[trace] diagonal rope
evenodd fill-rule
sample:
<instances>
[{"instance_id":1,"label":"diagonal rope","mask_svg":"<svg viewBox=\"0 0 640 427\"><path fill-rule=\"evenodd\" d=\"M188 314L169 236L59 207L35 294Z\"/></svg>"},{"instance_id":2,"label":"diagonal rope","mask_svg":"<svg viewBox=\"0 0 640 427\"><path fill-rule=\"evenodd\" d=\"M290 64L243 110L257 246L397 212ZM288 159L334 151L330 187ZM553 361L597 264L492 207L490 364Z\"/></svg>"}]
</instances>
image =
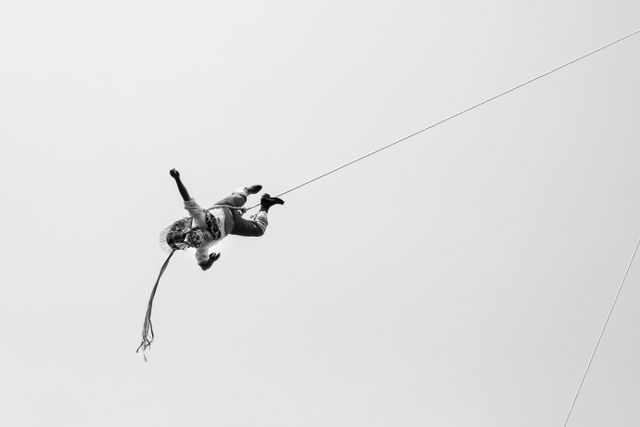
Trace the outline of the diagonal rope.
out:
<instances>
[{"instance_id":1,"label":"diagonal rope","mask_svg":"<svg viewBox=\"0 0 640 427\"><path fill-rule=\"evenodd\" d=\"M506 90L445 118L388 144L337 167L316 177L312 178L285 191L277 195L276 197L282 196L314 182L356 163L405 141L446 122L506 95L553 73L571 65L637 34L640 33L640 29L635 31L595 49L576 58ZM246 210L251 210L261 205L257 203Z\"/></svg>"},{"instance_id":2,"label":"diagonal rope","mask_svg":"<svg viewBox=\"0 0 640 427\"><path fill-rule=\"evenodd\" d=\"M620 284L616 295L607 315L605 322L596 343L580 382L576 393L570 407L563 426L566 427L571 415L576 402L579 396L587 375L606 329L615 306L618 300L625 283L629 271L633 263L640 244L640 240L638 240Z\"/></svg>"}]
</instances>

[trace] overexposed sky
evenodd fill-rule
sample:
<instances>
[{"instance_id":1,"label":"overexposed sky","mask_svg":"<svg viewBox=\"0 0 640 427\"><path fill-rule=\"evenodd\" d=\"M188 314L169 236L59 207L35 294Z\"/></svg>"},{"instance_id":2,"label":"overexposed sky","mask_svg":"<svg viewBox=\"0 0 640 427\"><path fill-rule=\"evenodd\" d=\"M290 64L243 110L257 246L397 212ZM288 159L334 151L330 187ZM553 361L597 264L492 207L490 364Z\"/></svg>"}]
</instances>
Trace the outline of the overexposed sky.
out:
<instances>
[{"instance_id":1,"label":"overexposed sky","mask_svg":"<svg viewBox=\"0 0 640 427\"><path fill-rule=\"evenodd\" d=\"M177 167L194 198L208 206L239 186L261 183L273 195L639 28L640 4L635 0L598 2L554 1L419 2L415 1L242 2L112 1L0 1L0 136L4 239L0 277L0 426L279 426L561 426L640 231L640 199L635 195L640 179L640 36L630 39L414 139L286 196L286 206L272 208L268 233L260 239L228 237L221 258L207 273L199 270L192 253L175 255L160 284L153 313L156 338L146 364L135 354L149 293L165 255L156 244L159 231L186 212L168 170ZM575 409L570 426L640 426L640 265L634 266Z\"/></svg>"}]
</instances>

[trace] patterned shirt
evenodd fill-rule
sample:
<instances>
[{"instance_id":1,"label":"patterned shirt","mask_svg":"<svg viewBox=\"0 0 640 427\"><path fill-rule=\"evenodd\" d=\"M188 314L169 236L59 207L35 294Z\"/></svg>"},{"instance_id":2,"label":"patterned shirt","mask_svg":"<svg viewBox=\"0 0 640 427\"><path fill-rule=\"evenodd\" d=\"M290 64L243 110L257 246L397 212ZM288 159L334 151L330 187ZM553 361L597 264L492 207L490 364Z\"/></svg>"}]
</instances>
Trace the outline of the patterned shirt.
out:
<instances>
[{"instance_id":1,"label":"patterned shirt","mask_svg":"<svg viewBox=\"0 0 640 427\"><path fill-rule=\"evenodd\" d=\"M216 225L219 232L219 237L215 238L210 232L205 233L205 238L202 244L196 248L196 260L200 263L207 261L209 257L209 249L220 241L226 236L225 225L226 215L224 209L218 208L208 211L203 209L193 198L183 203L185 208L193 219L192 228L200 228L204 230L210 230L207 221L207 217Z\"/></svg>"}]
</instances>

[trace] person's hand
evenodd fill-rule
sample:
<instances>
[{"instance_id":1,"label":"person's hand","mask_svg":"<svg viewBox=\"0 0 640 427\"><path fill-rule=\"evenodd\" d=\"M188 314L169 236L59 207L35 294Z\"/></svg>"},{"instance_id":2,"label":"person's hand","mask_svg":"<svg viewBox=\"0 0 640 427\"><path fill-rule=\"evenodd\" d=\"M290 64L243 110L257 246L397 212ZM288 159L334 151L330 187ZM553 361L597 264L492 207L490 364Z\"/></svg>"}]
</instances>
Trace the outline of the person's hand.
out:
<instances>
[{"instance_id":1,"label":"person's hand","mask_svg":"<svg viewBox=\"0 0 640 427\"><path fill-rule=\"evenodd\" d=\"M174 168L175 169L171 169L170 172L171 177L173 177L175 179L179 179L180 177L180 173Z\"/></svg>"},{"instance_id":2,"label":"person's hand","mask_svg":"<svg viewBox=\"0 0 640 427\"><path fill-rule=\"evenodd\" d=\"M205 271L209 269L215 261L219 259L221 254L219 253L211 253L208 260L204 262L199 264L202 270Z\"/></svg>"}]
</instances>

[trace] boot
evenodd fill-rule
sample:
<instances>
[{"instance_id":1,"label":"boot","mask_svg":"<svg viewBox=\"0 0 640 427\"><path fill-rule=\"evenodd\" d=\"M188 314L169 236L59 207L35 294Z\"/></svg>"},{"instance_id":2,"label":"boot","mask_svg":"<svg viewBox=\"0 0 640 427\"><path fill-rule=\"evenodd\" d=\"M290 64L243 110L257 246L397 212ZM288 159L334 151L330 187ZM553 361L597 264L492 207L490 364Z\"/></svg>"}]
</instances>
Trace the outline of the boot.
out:
<instances>
[{"instance_id":1,"label":"boot","mask_svg":"<svg viewBox=\"0 0 640 427\"><path fill-rule=\"evenodd\" d=\"M256 194L261 191L262 187L262 185L252 185L254 186L245 187L247 194L251 195L252 194Z\"/></svg>"},{"instance_id":2,"label":"boot","mask_svg":"<svg viewBox=\"0 0 640 427\"><path fill-rule=\"evenodd\" d=\"M261 199L261 211L268 212L269 208L274 205L283 205L284 201L280 198L272 197L268 194L264 193Z\"/></svg>"}]
</instances>

